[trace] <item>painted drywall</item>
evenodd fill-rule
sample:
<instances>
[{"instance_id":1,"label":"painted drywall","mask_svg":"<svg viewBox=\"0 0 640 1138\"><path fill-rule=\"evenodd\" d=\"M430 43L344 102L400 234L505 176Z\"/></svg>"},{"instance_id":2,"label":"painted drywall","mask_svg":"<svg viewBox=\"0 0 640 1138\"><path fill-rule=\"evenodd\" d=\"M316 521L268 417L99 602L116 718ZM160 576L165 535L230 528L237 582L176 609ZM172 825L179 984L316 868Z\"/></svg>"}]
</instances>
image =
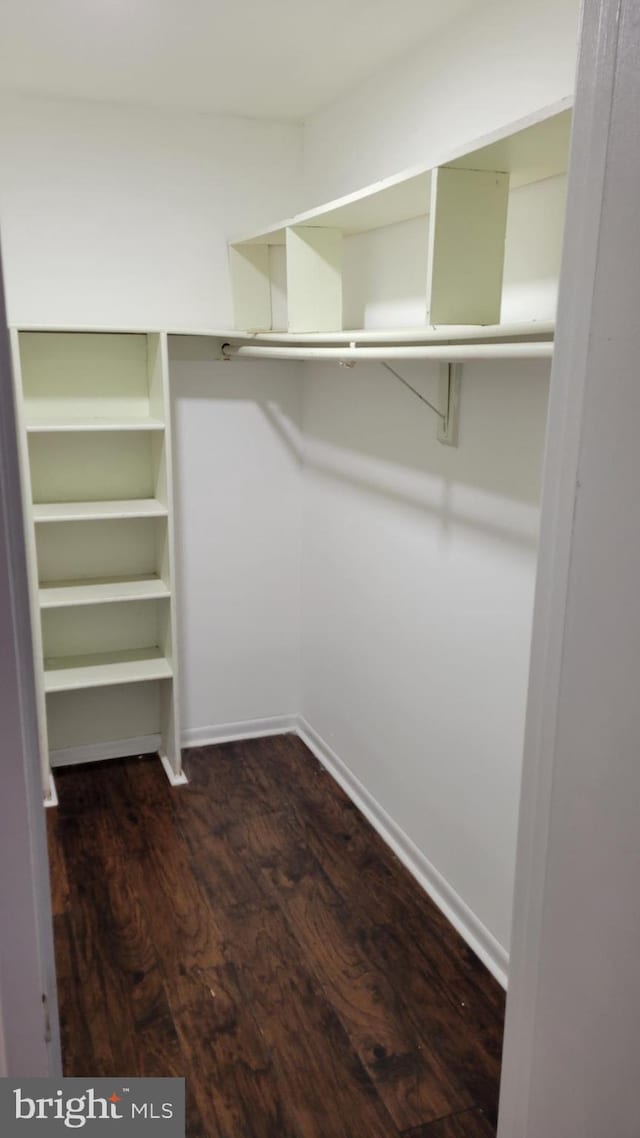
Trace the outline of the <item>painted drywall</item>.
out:
<instances>
[{"instance_id":1,"label":"painted drywall","mask_svg":"<svg viewBox=\"0 0 640 1138\"><path fill-rule=\"evenodd\" d=\"M481 4L438 31L414 51L359 85L349 94L308 118L305 123L305 207L310 207L421 162L437 162L440 155L573 93L580 0L498 0L489 4Z\"/></svg>"},{"instance_id":2,"label":"painted drywall","mask_svg":"<svg viewBox=\"0 0 640 1138\"><path fill-rule=\"evenodd\" d=\"M231 233L299 208L302 131L297 126L237 118L96 103L7 97L0 101L0 217L10 322L182 329L232 326L226 242Z\"/></svg>"},{"instance_id":3,"label":"painted drywall","mask_svg":"<svg viewBox=\"0 0 640 1138\"><path fill-rule=\"evenodd\" d=\"M11 98L0 102L0 222L4 243L9 318L12 323L181 329L232 325L226 243L229 233L300 207L301 130L290 125L105 104ZM298 468L278 424L298 420L299 392L286 368L258 370L239 365L232 372L190 355L175 339L172 343L172 397L176 436L179 608L181 618L183 727L191 736L205 737L210 726L297 711L299 558L296 553Z\"/></svg>"},{"instance_id":4,"label":"painted drywall","mask_svg":"<svg viewBox=\"0 0 640 1138\"><path fill-rule=\"evenodd\" d=\"M170 343L176 494L176 530L183 721L188 742L198 742L234 733L235 726L285 716L295 716L299 708L299 655L302 384L299 365L237 361L232 364L215 360L210 339L171 337Z\"/></svg>"},{"instance_id":5,"label":"painted drywall","mask_svg":"<svg viewBox=\"0 0 640 1138\"><path fill-rule=\"evenodd\" d=\"M0 40L0 75L2 84L26 92L90 99L212 110L260 118L270 117L298 121L406 49L406 44L423 37L472 6L486 0L375 0L375 19L366 0L323 0L320 13L317 0L277 0L277 4L243 0L225 4L186 0L137 0L134 5L113 2L87 5L86 0L65 0L64 4L53 4L48 0L2 0L3 34Z\"/></svg>"},{"instance_id":6,"label":"painted drywall","mask_svg":"<svg viewBox=\"0 0 640 1138\"><path fill-rule=\"evenodd\" d=\"M302 714L433 868L454 906L468 913L467 929L498 972L506 967L509 947L518 813L549 367L541 362L464 366L459 448L449 451L436 443L433 415L380 367L360 365L353 371L305 365L305 472L302 611ZM495 3L444 30L413 55L305 123L306 204L346 192L468 142L515 119L572 94L579 4L546 0L538 5ZM345 241L345 326L417 325L425 319L425 217ZM548 319L554 316L567 179L559 177L513 191L509 201L502 320ZM437 373L430 366L406 365L398 370L433 400L437 398Z\"/></svg>"},{"instance_id":7,"label":"painted drywall","mask_svg":"<svg viewBox=\"0 0 640 1138\"><path fill-rule=\"evenodd\" d=\"M359 365L354 371L306 364L304 429L306 444L302 595L303 715L407 834L502 947L508 948L537 537L539 483L548 386L548 368L544 363L467 365L464 372L459 450L443 448L436 441L434 416L378 365ZM430 399L438 398L435 367L405 364L400 371Z\"/></svg>"}]
</instances>

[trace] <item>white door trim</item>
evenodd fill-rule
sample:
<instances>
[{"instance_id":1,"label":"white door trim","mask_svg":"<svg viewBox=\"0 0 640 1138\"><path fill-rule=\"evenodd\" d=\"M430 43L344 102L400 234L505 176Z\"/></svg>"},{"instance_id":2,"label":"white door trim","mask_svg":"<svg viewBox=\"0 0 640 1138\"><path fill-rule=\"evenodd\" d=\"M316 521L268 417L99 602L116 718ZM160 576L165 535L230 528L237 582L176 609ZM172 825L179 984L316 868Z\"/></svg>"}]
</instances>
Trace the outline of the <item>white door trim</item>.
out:
<instances>
[{"instance_id":1,"label":"white door trim","mask_svg":"<svg viewBox=\"0 0 640 1138\"><path fill-rule=\"evenodd\" d=\"M42 794L35 697L35 687L11 369L2 277L0 266L0 703L2 792L0 796L0 914L0 1074L17 1077L60 1075L61 1066L45 821Z\"/></svg>"},{"instance_id":2,"label":"white door trim","mask_svg":"<svg viewBox=\"0 0 640 1138\"><path fill-rule=\"evenodd\" d=\"M583 13L565 235L547 436L539 561L526 732L499 1131L499 1138L591 1138L607 1133L622 1138L637 1134L640 1121L628 1107L640 1075L624 1007L637 1005L636 957L640 934L637 902L627 889L629 873L640 858L640 825L629 827L623 811L611 811L633 790L640 795L640 758L634 774L633 753L639 749L640 657L638 578L640 507L640 435L637 396L640 347L640 228L637 223L640 177L640 148L638 131L640 27L636 0L586 0ZM609 609L613 618L609 629L603 616Z\"/></svg>"}]
</instances>

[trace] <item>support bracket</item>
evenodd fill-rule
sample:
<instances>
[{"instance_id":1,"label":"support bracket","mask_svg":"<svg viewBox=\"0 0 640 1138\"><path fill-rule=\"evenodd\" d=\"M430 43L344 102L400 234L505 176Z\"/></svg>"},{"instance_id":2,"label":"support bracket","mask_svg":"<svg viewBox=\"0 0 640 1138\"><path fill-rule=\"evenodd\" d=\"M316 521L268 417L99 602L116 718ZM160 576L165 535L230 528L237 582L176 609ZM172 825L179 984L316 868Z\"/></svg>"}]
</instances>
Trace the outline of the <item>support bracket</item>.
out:
<instances>
[{"instance_id":1,"label":"support bracket","mask_svg":"<svg viewBox=\"0 0 640 1138\"><path fill-rule=\"evenodd\" d=\"M459 363L441 364L439 383L439 404L443 411L443 416L438 427L438 441L445 445L458 447L459 411L462 371L463 365Z\"/></svg>"},{"instance_id":2,"label":"support bracket","mask_svg":"<svg viewBox=\"0 0 640 1138\"><path fill-rule=\"evenodd\" d=\"M462 370L462 363L443 363L440 367L438 408L419 391L386 362L382 361L382 366L433 412L438 416L439 420L437 439L444 445L458 447L458 437L459 411ZM351 363L345 366L354 366Z\"/></svg>"}]
</instances>

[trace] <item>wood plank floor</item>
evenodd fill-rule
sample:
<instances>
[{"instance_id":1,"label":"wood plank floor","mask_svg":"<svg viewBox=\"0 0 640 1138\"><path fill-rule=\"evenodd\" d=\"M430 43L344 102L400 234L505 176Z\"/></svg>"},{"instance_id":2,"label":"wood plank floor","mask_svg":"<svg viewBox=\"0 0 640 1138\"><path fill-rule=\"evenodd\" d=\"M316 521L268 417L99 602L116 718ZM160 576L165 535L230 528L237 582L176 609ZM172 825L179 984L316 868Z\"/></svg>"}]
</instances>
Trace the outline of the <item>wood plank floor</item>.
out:
<instances>
[{"instance_id":1,"label":"wood plank floor","mask_svg":"<svg viewBox=\"0 0 640 1138\"><path fill-rule=\"evenodd\" d=\"M77 1076L181 1075L187 1080L189 1138L485 1138L495 1135L504 1006L501 989L304 745L293 735L191 750L185 759L190 785L172 790L156 757L147 757L58 771L59 809L47 811L65 1074Z\"/></svg>"}]
</instances>

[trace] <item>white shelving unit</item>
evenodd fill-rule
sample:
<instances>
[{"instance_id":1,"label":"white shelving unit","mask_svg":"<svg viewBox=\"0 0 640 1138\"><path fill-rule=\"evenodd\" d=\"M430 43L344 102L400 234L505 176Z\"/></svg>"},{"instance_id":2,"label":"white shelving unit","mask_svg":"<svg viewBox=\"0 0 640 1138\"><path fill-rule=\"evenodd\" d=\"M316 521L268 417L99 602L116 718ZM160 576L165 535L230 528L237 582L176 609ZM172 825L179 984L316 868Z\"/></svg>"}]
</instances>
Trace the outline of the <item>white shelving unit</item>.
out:
<instances>
[{"instance_id":1,"label":"white shelving unit","mask_svg":"<svg viewBox=\"0 0 640 1138\"><path fill-rule=\"evenodd\" d=\"M52 770L59 766L157 750L172 783L185 782L181 763L178 702L170 409L166 334L12 330L24 513L26 526L43 782L46 803L56 802Z\"/></svg>"},{"instance_id":2,"label":"white shelving unit","mask_svg":"<svg viewBox=\"0 0 640 1138\"><path fill-rule=\"evenodd\" d=\"M339 332L342 328L342 239L423 216L428 229L427 258L424 267L426 325L499 325L500 318L509 191L567 172L572 110L566 100L475 143L465 151L451 153L271 226L230 241L229 255L236 328L241 332L280 332L299 336ZM285 246L287 317L286 328L272 328L272 285L275 289L274 249Z\"/></svg>"}]
</instances>

